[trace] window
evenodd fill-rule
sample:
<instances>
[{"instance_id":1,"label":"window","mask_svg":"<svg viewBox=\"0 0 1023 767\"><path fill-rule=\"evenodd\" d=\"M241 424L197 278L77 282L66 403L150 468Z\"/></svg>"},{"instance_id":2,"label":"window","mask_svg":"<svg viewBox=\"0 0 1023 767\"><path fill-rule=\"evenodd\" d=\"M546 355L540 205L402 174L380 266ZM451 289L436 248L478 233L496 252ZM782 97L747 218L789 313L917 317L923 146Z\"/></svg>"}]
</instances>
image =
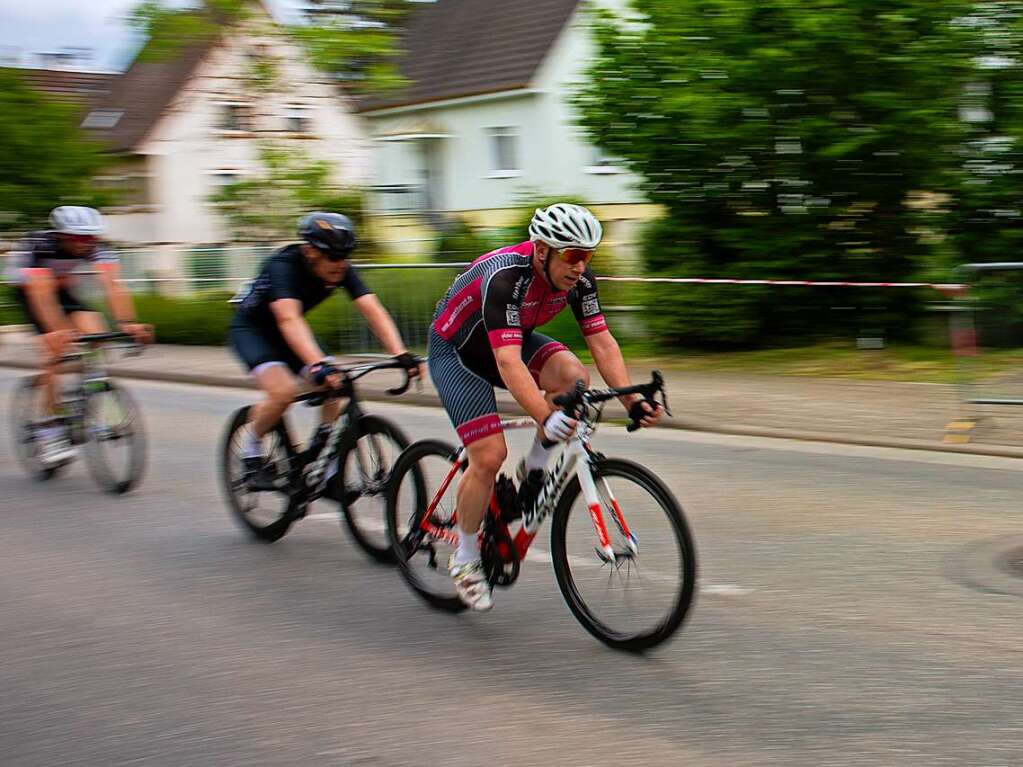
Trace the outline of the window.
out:
<instances>
[{"instance_id":1,"label":"window","mask_svg":"<svg viewBox=\"0 0 1023 767\"><path fill-rule=\"evenodd\" d=\"M126 171L126 172L96 177L93 182L98 189L111 194L112 207L124 209L129 209L149 206L151 202L149 191L149 177L147 173Z\"/></svg>"},{"instance_id":2,"label":"window","mask_svg":"<svg viewBox=\"0 0 1023 767\"><path fill-rule=\"evenodd\" d=\"M249 120L248 105L236 102L224 102L219 105L219 111L217 121L217 128L223 131L245 131L249 130Z\"/></svg>"},{"instance_id":3,"label":"window","mask_svg":"<svg viewBox=\"0 0 1023 767\"><path fill-rule=\"evenodd\" d=\"M94 129L110 129L115 127L123 115L123 110L112 110L98 109L90 112L82 123L80 127Z\"/></svg>"},{"instance_id":4,"label":"window","mask_svg":"<svg viewBox=\"0 0 1023 767\"><path fill-rule=\"evenodd\" d=\"M285 107L285 128L288 132L297 133L310 133L310 107L303 105L289 105Z\"/></svg>"},{"instance_id":5,"label":"window","mask_svg":"<svg viewBox=\"0 0 1023 767\"><path fill-rule=\"evenodd\" d=\"M487 129L491 146L492 170L491 177L506 177L516 175L520 175L521 171L519 166L517 150L518 138L518 129L513 127L496 127Z\"/></svg>"},{"instance_id":6,"label":"window","mask_svg":"<svg viewBox=\"0 0 1023 767\"><path fill-rule=\"evenodd\" d=\"M596 146L589 147L588 162L585 172L593 174L613 174L621 172L617 158L607 155L604 149Z\"/></svg>"},{"instance_id":7,"label":"window","mask_svg":"<svg viewBox=\"0 0 1023 767\"><path fill-rule=\"evenodd\" d=\"M219 191L221 189L232 184L236 183L241 180L241 175L237 170L229 169L219 169L211 172L214 187Z\"/></svg>"}]
</instances>

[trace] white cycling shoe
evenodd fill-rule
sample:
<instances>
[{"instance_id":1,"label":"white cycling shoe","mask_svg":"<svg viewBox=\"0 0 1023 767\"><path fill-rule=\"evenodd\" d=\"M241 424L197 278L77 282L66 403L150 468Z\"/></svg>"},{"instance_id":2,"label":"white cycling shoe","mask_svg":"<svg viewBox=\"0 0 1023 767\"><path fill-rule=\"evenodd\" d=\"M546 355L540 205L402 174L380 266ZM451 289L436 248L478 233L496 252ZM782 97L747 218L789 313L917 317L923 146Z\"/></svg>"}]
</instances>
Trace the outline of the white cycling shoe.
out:
<instances>
[{"instance_id":1,"label":"white cycling shoe","mask_svg":"<svg viewBox=\"0 0 1023 767\"><path fill-rule=\"evenodd\" d=\"M447 566L459 597L464 604L472 610L481 612L489 610L493 607L492 592L480 559L461 564L455 563L453 554Z\"/></svg>"}]
</instances>

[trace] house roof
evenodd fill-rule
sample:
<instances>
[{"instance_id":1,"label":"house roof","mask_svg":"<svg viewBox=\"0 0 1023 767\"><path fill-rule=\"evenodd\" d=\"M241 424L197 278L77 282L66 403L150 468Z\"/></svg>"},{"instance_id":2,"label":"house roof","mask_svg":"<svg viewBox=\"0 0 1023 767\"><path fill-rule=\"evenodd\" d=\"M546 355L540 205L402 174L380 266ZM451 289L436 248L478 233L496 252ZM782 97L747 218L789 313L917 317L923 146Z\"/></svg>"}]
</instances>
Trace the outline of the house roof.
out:
<instances>
[{"instance_id":1,"label":"house roof","mask_svg":"<svg viewBox=\"0 0 1023 767\"><path fill-rule=\"evenodd\" d=\"M407 87L384 96L362 100L358 108L362 112L511 90L528 87L542 61L562 31L580 0L437 0L419 6L409 14L402 40L403 52L398 62L399 71L409 82Z\"/></svg>"},{"instance_id":2,"label":"house roof","mask_svg":"<svg viewBox=\"0 0 1023 767\"><path fill-rule=\"evenodd\" d=\"M128 152L134 150L156 124L207 54L219 41L219 35L212 35L205 39L188 44L172 57L155 61L145 61L139 56L124 74L115 80L108 95L97 102L81 124L96 136L107 143L112 152Z\"/></svg>"},{"instance_id":3,"label":"house roof","mask_svg":"<svg viewBox=\"0 0 1023 767\"><path fill-rule=\"evenodd\" d=\"M109 93L114 82L118 76L112 73L30 68L18 68L17 72L28 85L37 91L64 99L90 109Z\"/></svg>"}]
</instances>

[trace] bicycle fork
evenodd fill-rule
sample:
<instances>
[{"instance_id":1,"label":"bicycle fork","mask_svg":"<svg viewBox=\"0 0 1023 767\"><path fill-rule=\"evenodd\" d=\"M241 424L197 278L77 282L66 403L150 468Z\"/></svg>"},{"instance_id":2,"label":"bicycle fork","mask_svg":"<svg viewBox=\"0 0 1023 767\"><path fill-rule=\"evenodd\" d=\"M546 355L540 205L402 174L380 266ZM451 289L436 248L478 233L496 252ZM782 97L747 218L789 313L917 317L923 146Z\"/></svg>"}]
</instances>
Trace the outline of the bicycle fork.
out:
<instances>
[{"instance_id":1,"label":"bicycle fork","mask_svg":"<svg viewBox=\"0 0 1023 767\"><path fill-rule=\"evenodd\" d=\"M595 549L599 558L606 563L615 563L619 555L623 554L632 557L638 554L638 543L628 526L619 504L605 478L601 477L599 491L592 475L588 461L580 459L577 472L582 492L599 543ZM628 550L616 554L612 546L604 514L605 505L616 527L624 539Z\"/></svg>"}]
</instances>

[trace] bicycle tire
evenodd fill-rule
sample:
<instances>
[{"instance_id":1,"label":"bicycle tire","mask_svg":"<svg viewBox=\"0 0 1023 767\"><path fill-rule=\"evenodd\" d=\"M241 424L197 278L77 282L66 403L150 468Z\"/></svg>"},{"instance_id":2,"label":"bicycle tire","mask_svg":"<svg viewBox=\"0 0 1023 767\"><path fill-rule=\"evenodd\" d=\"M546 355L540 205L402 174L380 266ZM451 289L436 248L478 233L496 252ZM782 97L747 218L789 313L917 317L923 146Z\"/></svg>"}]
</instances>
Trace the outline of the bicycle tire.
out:
<instances>
[{"instance_id":1,"label":"bicycle tire","mask_svg":"<svg viewBox=\"0 0 1023 767\"><path fill-rule=\"evenodd\" d=\"M359 458L359 442L377 435L382 436L398 448L390 454L396 456L409 446L409 439L399 427L387 419L372 414L362 415L357 424L352 425L350 435L346 436L337 458L338 471L332 480L335 484L333 494L337 499L343 513L345 525L355 542L374 560L383 563L394 563L394 551L387 530L386 518L387 488L394 463L389 456L381 456L382 450L378 442L372 439L367 440L374 455L374 476L369 478L348 476L356 471L357 467L349 465L349 457ZM377 500L384 502L378 512L366 514L355 508L361 500ZM373 536L374 517L382 535Z\"/></svg>"},{"instance_id":2,"label":"bicycle tire","mask_svg":"<svg viewBox=\"0 0 1023 767\"><path fill-rule=\"evenodd\" d=\"M34 400L39 376L31 375L18 379L11 400L11 424L15 453L22 468L36 481L46 481L57 475L69 462L51 466L46 466L38 459L33 431L33 421L29 415L34 412Z\"/></svg>"},{"instance_id":3,"label":"bicycle tire","mask_svg":"<svg viewBox=\"0 0 1023 767\"><path fill-rule=\"evenodd\" d=\"M682 624L692 604L697 574L695 546L682 509L675 497L659 478L643 466L624 459L597 459L592 466L594 479L613 476L637 484L654 499L669 519L681 557L680 570L681 588L668 614L652 629L631 633L615 631L598 618L579 592L573 576L566 545L566 531L574 502L581 492L578 477L574 477L565 489L553 516L551 535L551 551L554 570L560 590L573 615L591 635L612 648L633 652L639 652L655 647L672 637Z\"/></svg>"},{"instance_id":4,"label":"bicycle tire","mask_svg":"<svg viewBox=\"0 0 1023 767\"><path fill-rule=\"evenodd\" d=\"M93 478L102 489L113 495L122 495L138 485L144 474L147 454L145 431L140 410L131 395L122 387L111 381L106 381L102 390L86 393L85 422L85 432L88 436L84 449L87 464ZM129 440L127 465L123 476L118 476L103 453L103 442L121 440ZM113 426L106 424L99 425L95 421L102 397L114 397L123 420Z\"/></svg>"},{"instance_id":5,"label":"bicycle tire","mask_svg":"<svg viewBox=\"0 0 1023 767\"><path fill-rule=\"evenodd\" d=\"M242 528L257 540L267 543L275 542L285 535L295 520L290 513L290 494L280 513L270 522L263 524L251 516L252 508L247 508L242 502L236 490L240 490L244 482L241 476L233 477L231 468L234 462L233 445L236 432L246 426L249 421L250 406L245 406L235 412L225 431L221 449L221 473L222 486L232 515ZM282 445L290 462L295 459L295 452L285 423L282 418L271 432L278 445Z\"/></svg>"},{"instance_id":6,"label":"bicycle tire","mask_svg":"<svg viewBox=\"0 0 1023 767\"><path fill-rule=\"evenodd\" d=\"M399 456L392 471L387 497L387 524L395 561L404 580L417 595L434 608L453 613L465 611L467 607L456 594L446 571L446 562L437 565L436 549L431 550L433 563L424 567L437 571L435 579L439 582L436 588L418 572L419 566L414 567L410 560L426 551L428 563L431 557L430 542L425 546L413 540L411 531L417 529L436 489L431 487L421 465L426 458L439 459L441 465L450 470L456 450L452 445L438 440L422 440L413 443ZM403 530L401 517L406 515L407 509L400 505L403 495L411 490L413 497L412 515L408 517L408 530ZM404 487L407 480L413 484L411 488ZM440 583L444 583L449 588L441 590ZM448 489L453 493L455 483Z\"/></svg>"}]
</instances>

